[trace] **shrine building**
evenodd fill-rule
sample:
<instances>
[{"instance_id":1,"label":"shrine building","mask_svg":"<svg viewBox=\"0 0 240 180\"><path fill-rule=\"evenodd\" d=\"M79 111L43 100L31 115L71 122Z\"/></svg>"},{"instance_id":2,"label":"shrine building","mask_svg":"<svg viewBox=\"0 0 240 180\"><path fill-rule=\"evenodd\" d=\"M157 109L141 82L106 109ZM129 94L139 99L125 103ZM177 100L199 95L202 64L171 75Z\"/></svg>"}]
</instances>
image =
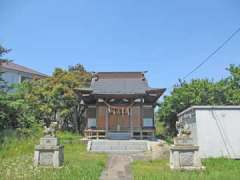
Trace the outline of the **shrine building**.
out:
<instances>
[{"instance_id":1,"label":"shrine building","mask_svg":"<svg viewBox=\"0 0 240 180\"><path fill-rule=\"evenodd\" d=\"M150 88L144 72L97 72L99 73L94 73L92 78L90 88L77 89L77 93L86 107L86 120L87 120L85 132L85 136L90 139L149 139L154 137L155 130L154 109L160 96L164 93L165 89L161 88Z\"/></svg>"}]
</instances>

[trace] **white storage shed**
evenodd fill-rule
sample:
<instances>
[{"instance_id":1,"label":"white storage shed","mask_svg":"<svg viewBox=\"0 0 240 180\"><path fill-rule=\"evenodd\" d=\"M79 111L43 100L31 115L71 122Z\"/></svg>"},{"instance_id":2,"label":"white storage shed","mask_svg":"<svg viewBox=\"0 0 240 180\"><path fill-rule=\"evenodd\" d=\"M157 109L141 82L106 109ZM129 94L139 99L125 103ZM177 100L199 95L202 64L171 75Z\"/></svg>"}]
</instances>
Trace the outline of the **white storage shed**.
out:
<instances>
[{"instance_id":1,"label":"white storage shed","mask_svg":"<svg viewBox=\"0 0 240 180\"><path fill-rule=\"evenodd\" d=\"M199 153L201 158L216 157L227 157L236 159L240 159L240 106L193 106L178 114L178 119L184 123L182 124L187 124L188 128L192 131L191 135L195 144L199 146Z\"/></svg>"}]
</instances>

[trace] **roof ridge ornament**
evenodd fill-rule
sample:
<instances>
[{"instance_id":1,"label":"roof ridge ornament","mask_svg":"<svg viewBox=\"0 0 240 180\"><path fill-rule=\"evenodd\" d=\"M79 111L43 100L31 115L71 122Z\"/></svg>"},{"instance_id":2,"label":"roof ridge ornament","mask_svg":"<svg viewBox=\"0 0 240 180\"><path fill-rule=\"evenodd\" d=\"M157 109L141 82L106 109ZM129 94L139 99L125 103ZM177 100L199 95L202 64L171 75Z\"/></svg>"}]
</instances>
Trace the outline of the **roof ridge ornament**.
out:
<instances>
[{"instance_id":1,"label":"roof ridge ornament","mask_svg":"<svg viewBox=\"0 0 240 180\"><path fill-rule=\"evenodd\" d=\"M145 81L146 79L145 74L149 71L144 71L140 74L142 75L142 80Z\"/></svg>"},{"instance_id":2,"label":"roof ridge ornament","mask_svg":"<svg viewBox=\"0 0 240 180\"><path fill-rule=\"evenodd\" d=\"M98 81L99 77L98 73L96 72L92 72L92 79L95 79L93 80Z\"/></svg>"}]
</instances>

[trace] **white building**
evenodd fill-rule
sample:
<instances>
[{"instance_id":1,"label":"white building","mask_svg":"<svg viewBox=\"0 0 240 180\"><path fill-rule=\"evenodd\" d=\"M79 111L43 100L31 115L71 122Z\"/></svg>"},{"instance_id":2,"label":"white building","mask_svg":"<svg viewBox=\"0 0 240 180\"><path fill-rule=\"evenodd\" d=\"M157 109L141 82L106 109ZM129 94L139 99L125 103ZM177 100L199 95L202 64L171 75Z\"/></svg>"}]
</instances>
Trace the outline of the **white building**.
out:
<instances>
[{"instance_id":1,"label":"white building","mask_svg":"<svg viewBox=\"0 0 240 180\"><path fill-rule=\"evenodd\" d=\"M240 106L193 106L178 114L179 121L181 121L189 127L192 132L192 137L195 144L199 146L199 153L201 158L216 157L223 157L221 156L239 159L240 157Z\"/></svg>"},{"instance_id":2,"label":"white building","mask_svg":"<svg viewBox=\"0 0 240 180\"><path fill-rule=\"evenodd\" d=\"M30 80L34 78L34 77L39 78L47 77L48 76L44 74L36 71L32 69L10 62L3 62L5 63L1 63L0 68L0 72L2 72L1 77L8 85L20 83L24 81L25 80L30 79Z\"/></svg>"}]
</instances>

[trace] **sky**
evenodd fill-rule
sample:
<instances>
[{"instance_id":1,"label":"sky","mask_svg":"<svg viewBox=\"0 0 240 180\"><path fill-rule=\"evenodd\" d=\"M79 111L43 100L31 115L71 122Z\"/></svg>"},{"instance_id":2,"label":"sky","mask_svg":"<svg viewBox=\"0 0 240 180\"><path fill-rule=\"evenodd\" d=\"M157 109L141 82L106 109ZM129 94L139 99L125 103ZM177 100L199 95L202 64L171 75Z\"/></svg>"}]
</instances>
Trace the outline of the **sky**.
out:
<instances>
[{"instance_id":1,"label":"sky","mask_svg":"<svg viewBox=\"0 0 240 180\"><path fill-rule=\"evenodd\" d=\"M17 63L34 69L46 74L51 75L55 67L65 68L78 63L83 64L88 71L148 71L147 76L151 87L171 88L178 80L186 75L213 51L240 26L240 0L203 0L199 1L187 0L70 0L43 0L39 1L29 0L0 0L0 44L13 50L6 57ZM217 80L227 77L228 73L225 69L231 64L240 65L240 32L220 51L208 62L186 80L194 78L207 78Z\"/></svg>"}]
</instances>

